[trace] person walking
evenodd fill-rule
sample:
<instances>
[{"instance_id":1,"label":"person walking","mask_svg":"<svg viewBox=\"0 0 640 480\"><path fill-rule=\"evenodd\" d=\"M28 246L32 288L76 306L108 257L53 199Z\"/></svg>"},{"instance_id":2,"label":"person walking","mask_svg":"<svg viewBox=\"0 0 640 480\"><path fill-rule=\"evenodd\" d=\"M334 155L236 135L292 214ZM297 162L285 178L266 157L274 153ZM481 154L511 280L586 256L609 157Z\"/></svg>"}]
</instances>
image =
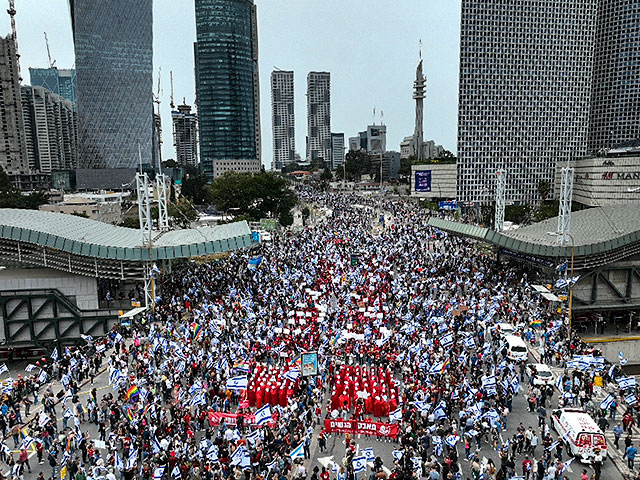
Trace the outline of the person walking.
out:
<instances>
[{"instance_id":1,"label":"person walking","mask_svg":"<svg viewBox=\"0 0 640 480\"><path fill-rule=\"evenodd\" d=\"M631 445L627 448L623 457L623 458L627 458L628 464L628 468L633 471L635 457L637 453L637 449L632 442Z\"/></svg>"},{"instance_id":2,"label":"person walking","mask_svg":"<svg viewBox=\"0 0 640 480\"><path fill-rule=\"evenodd\" d=\"M615 447L619 450L620 449L619 444L620 439L623 432L622 426L619 423L613 427L614 439L614 443Z\"/></svg>"}]
</instances>

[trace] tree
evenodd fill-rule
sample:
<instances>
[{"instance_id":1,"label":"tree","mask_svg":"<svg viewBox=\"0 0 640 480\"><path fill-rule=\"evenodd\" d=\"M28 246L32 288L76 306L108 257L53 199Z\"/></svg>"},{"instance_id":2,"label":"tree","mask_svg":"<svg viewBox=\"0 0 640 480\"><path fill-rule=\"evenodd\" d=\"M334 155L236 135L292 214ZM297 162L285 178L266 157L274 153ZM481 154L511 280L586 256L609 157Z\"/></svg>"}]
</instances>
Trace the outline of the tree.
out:
<instances>
[{"instance_id":1,"label":"tree","mask_svg":"<svg viewBox=\"0 0 640 480\"><path fill-rule=\"evenodd\" d=\"M182 182L181 195L190 200L193 204L200 205L205 203L207 194L206 187L207 183L205 177L199 174L193 175L187 174L183 177Z\"/></svg>"},{"instance_id":2,"label":"tree","mask_svg":"<svg viewBox=\"0 0 640 480\"><path fill-rule=\"evenodd\" d=\"M251 219L256 221L266 217L283 219L286 221L288 217L282 213L290 214L291 209L297 204L297 195L288 187L288 181L284 178L269 172L261 172L257 174L245 173L226 172L225 174L215 179L209 188L209 198L216 206L217 210L224 212L233 211L235 216L246 215Z\"/></svg>"},{"instance_id":3,"label":"tree","mask_svg":"<svg viewBox=\"0 0 640 480\"><path fill-rule=\"evenodd\" d=\"M47 198L45 193L43 191L30 193L29 195L23 195L10 181L9 177L0 166L0 208L34 209L38 209L42 205L47 203Z\"/></svg>"},{"instance_id":4,"label":"tree","mask_svg":"<svg viewBox=\"0 0 640 480\"><path fill-rule=\"evenodd\" d=\"M549 195L551 191L551 186L550 182L543 180L538 183L538 192L542 201L544 202L547 198Z\"/></svg>"},{"instance_id":5,"label":"tree","mask_svg":"<svg viewBox=\"0 0 640 480\"><path fill-rule=\"evenodd\" d=\"M284 166L281 170L283 174L293 173L292 172L300 170L301 168L299 164L295 162L293 162Z\"/></svg>"},{"instance_id":6,"label":"tree","mask_svg":"<svg viewBox=\"0 0 640 480\"><path fill-rule=\"evenodd\" d=\"M139 229L140 227L139 223L139 219L134 217L126 217L120 224L120 226L128 228Z\"/></svg>"},{"instance_id":7,"label":"tree","mask_svg":"<svg viewBox=\"0 0 640 480\"><path fill-rule=\"evenodd\" d=\"M314 171L327 168L327 162L322 158L315 158L317 159L312 159L310 165L310 171Z\"/></svg>"},{"instance_id":8,"label":"tree","mask_svg":"<svg viewBox=\"0 0 640 480\"><path fill-rule=\"evenodd\" d=\"M331 171L327 168L325 168L320 177L321 180L324 181L330 181L333 179L333 175Z\"/></svg>"},{"instance_id":9,"label":"tree","mask_svg":"<svg viewBox=\"0 0 640 480\"><path fill-rule=\"evenodd\" d=\"M177 166L177 162L173 159L168 159L162 162L162 167L167 168L174 168Z\"/></svg>"},{"instance_id":10,"label":"tree","mask_svg":"<svg viewBox=\"0 0 640 480\"><path fill-rule=\"evenodd\" d=\"M348 151L345 157L345 168L347 179L352 181L355 180L359 181L362 175L370 173L371 165L371 160L367 152L363 150L356 151Z\"/></svg>"}]
</instances>

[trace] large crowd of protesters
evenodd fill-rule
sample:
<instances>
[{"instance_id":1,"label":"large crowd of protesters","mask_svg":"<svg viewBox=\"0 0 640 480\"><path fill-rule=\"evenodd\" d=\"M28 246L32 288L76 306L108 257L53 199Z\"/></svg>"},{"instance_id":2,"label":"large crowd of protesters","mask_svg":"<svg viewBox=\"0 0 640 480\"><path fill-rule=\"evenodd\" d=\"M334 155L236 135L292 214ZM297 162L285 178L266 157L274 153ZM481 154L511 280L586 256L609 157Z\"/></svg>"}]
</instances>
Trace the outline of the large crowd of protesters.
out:
<instances>
[{"instance_id":1,"label":"large crowd of protesters","mask_svg":"<svg viewBox=\"0 0 640 480\"><path fill-rule=\"evenodd\" d=\"M588 466L570 462L565 443L551 428L550 410L559 405L580 406L590 412L602 430L613 432L632 473L636 451L631 428L640 421L634 390L621 391L614 380L622 374L619 365L571 364L576 355L599 356L565 327L564 313L535 294L522 267L499 263L490 254L470 241L445 234L427 225L431 212L412 203L351 194L320 193L304 189L298 195L319 214L312 225L274 235L273 242L214 261L188 263L157 277L159 292L154 310L127 329L116 327L104 338L85 337L85 344L77 348L56 348L51 356L38 361L5 388L0 413L0 429L7 435L0 450L1 478L249 480L352 480L357 449L353 435L327 432L324 419L365 420L398 424L392 458L374 457L365 469L370 478L449 480L466 479L504 480L517 475L532 480L557 480L571 474L600 480L601 457ZM542 362L564 369L557 385L536 386L523 365L508 360L498 323L511 324ZM529 425L510 420L515 396L525 397L531 417ZM315 448L322 452L333 439L340 453L324 466L308 462ZM304 377L299 359L304 352L317 352L317 375ZM593 395L596 378L603 380L603 391L614 399L603 408ZM97 391L93 382L97 375L109 376L109 388ZM380 437L359 438L360 447L376 445ZM31 474L36 462L47 473ZM98 433L90 436L89 423Z\"/></svg>"}]
</instances>

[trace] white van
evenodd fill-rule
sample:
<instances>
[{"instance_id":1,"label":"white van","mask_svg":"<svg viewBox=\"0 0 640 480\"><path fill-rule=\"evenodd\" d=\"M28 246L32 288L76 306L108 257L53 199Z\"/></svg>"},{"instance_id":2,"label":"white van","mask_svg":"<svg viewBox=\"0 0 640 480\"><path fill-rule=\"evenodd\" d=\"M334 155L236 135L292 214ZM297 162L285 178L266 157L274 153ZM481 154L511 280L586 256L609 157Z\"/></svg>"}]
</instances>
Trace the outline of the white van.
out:
<instances>
[{"instance_id":1,"label":"white van","mask_svg":"<svg viewBox=\"0 0 640 480\"><path fill-rule=\"evenodd\" d=\"M514 335L507 335L504 339L507 344L507 359L518 362L525 361L528 359L528 350L526 345L522 338Z\"/></svg>"},{"instance_id":2,"label":"white van","mask_svg":"<svg viewBox=\"0 0 640 480\"><path fill-rule=\"evenodd\" d=\"M567 451L572 455L580 458L584 461L591 461L595 455L598 449L605 460L607 457L607 443L604 435L590 415L579 409L565 408L553 411L551 418L553 427L561 436L565 444Z\"/></svg>"}]
</instances>

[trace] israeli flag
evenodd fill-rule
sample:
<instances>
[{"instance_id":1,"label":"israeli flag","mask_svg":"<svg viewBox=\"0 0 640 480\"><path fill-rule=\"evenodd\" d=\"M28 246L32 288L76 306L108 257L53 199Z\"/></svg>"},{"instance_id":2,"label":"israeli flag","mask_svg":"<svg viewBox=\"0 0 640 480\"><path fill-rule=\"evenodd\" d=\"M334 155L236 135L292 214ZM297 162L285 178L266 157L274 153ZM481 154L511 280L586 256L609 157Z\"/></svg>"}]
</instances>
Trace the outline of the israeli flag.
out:
<instances>
[{"instance_id":1,"label":"israeli flag","mask_svg":"<svg viewBox=\"0 0 640 480\"><path fill-rule=\"evenodd\" d=\"M552 444L544 449L550 451L557 447L560 443L559 441L556 441L552 443Z\"/></svg>"},{"instance_id":2,"label":"israeli flag","mask_svg":"<svg viewBox=\"0 0 640 480\"><path fill-rule=\"evenodd\" d=\"M119 470L121 473L124 469L124 465L122 461L119 456L118 452L116 450L114 464L115 462L115 468Z\"/></svg>"},{"instance_id":3,"label":"israeli flag","mask_svg":"<svg viewBox=\"0 0 640 480\"><path fill-rule=\"evenodd\" d=\"M560 280L559 278L555 284L555 287L559 289L563 289L567 287L568 285L568 284L567 280L561 278Z\"/></svg>"},{"instance_id":4,"label":"israeli flag","mask_svg":"<svg viewBox=\"0 0 640 480\"><path fill-rule=\"evenodd\" d=\"M106 346L102 343L100 343L96 345L95 348L98 353L104 352L106 348Z\"/></svg>"},{"instance_id":5,"label":"israeli flag","mask_svg":"<svg viewBox=\"0 0 640 480\"><path fill-rule=\"evenodd\" d=\"M440 406L438 406L434 411L433 413L437 421L438 420L448 417L447 416L445 410Z\"/></svg>"},{"instance_id":6,"label":"israeli flag","mask_svg":"<svg viewBox=\"0 0 640 480\"><path fill-rule=\"evenodd\" d=\"M420 412L426 412L429 410L429 406L426 402L422 401L415 401L414 404Z\"/></svg>"},{"instance_id":7,"label":"israeli flag","mask_svg":"<svg viewBox=\"0 0 640 480\"><path fill-rule=\"evenodd\" d=\"M9 372L9 370L6 364L7 363L2 363L4 364L0 365L0 374L7 372Z\"/></svg>"},{"instance_id":8,"label":"israeli flag","mask_svg":"<svg viewBox=\"0 0 640 480\"><path fill-rule=\"evenodd\" d=\"M375 456L374 452L372 448L365 448L360 451L361 455L362 455L366 458L367 462L374 462L375 458Z\"/></svg>"},{"instance_id":9,"label":"israeli flag","mask_svg":"<svg viewBox=\"0 0 640 480\"><path fill-rule=\"evenodd\" d=\"M45 370L41 370L39 375L38 377L38 381L41 383L45 383L47 382L49 377Z\"/></svg>"},{"instance_id":10,"label":"israeli flag","mask_svg":"<svg viewBox=\"0 0 640 480\"><path fill-rule=\"evenodd\" d=\"M166 466L160 466L155 469L154 472L153 476L154 480L161 480L165 470Z\"/></svg>"},{"instance_id":11,"label":"israeli flag","mask_svg":"<svg viewBox=\"0 0 640 480\"><path fill-rule=\"evenodd\" d=\"M232 453L231 458L231 465L241 465L242 462L244 457L244 453L246 450L244 446L240 446Z\"/></svg>"},{"instance_id":12,"label":"israeli flag","mask_svg":"<svg viewBox=\"0 0 640 480\"><path fill-rule=\"evenodd\" d=\"M283 378L287 379L293 382L295 382L299 379L300 375L300 370L298 369L291 369L284 373Z\"/></svg>"},{"instance_id":13,"label":"israeli flag","mask_svg":"<svg viewBox=\"0 0 640 480\"><path fill-rule=\"evenodd\" d=\"M466 435L472 438L478 435L480 433L474 429L471 429L466 432L465 431L465 436Z\"/></svg>"},{"instance_id":14,"label":"israeli flag","mask_svg":"<svg viewBox=\"0 0 640 480\"><path fill-rule=\"evenodd\" d=\"M610 394L600 403L600 408L604 410L608 409L609 408L613 405L615 401L614 397Z\"/></svg>"},{"instance_id":15,"label":"israeli flag","mask_svg":"<svg viewBox=\"0 0 640 480\"><path fill-rule=\"evenodd\" d=\"M465 347L470 348L475 348L475 342L473 337L469 337L465 339L464 342Z\"/></svg>"},{"instance_id":16,"label":"israeli flag","mask_svg":"<svg viewBox=\"0 0 640 480\"><path fill-rule=\"evenodd\" d=\"M441 345L445 348L448 348L453 345L454 341L452 332L448 334L443 336L440 340Z\"/></svg>"},{"instance_id":17,"label":"israeli flag","mask_svg":"<svg viewBox=\"0 0 640 480\"><path fill-rule=\"evenodd\" d=\"M52 360L57 361L58 359L58 351L55 347L50 357Z\"/></svg>"},{"instance_id":18,"label":"israeli flag","mask_svg":"<svg viewBox=\"0 0 640 480\"><path fill-rule=\"evenodd\" d=\"M30 372L34 370L36 368L37 368L35 365L31 364L29 364L25 369L26 372Z\"/></svg>"},{"instance_id":19,"label":"israeli flag","mask_svg":"<svg viewBox=\"0 0 640 480\"><path fill-rule=\"evenodd\" d=\"M303 449L304 441L299 444L299 446L294 449L290 454L291 459L302 458L304 458L304 451Z\"/></svg>"},{"instance_id":20,"label":"israeli flag","mask_svg":"<svg viewBox=\"0 0 640 480\"><path fill-rule=\"evenodd\" d=\"M389 418L391 422L401 422L402 420L402 411L401 406L394 411L389 414Z\"/></svg>"},{"instance_id":21,"label":"israeli flag","mask_svg":"<svg viewBox=\"0 0 640 480\"><path fill-rule=\"evenodd\" d=\"M412 457L411 460L413 468L414 471L418 471L421 470L422 466L422 458L420 457Z\"/></svg>"},{"instance_id":22,"label":"israeli flag","mask_svg":"<svg viewBox=\"0 0 640 480\"><path fill-rule=\"evenodd\" d=\"M161 446L157 439L157 438L154 437L152 440L152 449L154 454L159 454L162 450Z\"/></svg>"},{"instance_id":23,"label":"israeli flag","mask_svg":"<svg viewBox=\"0 0 640 480\"><path fill-rule=\"evenodd\" d=\"M353 469L355 474L361 473L366 471L367 466L366 464L367 460L364 456L360 456L358 457L354 457L352 461Z\"/></svg>"},{"instance_id":24,"label":"israeli flag","mask_svg":"<svg viewBox=\"0 0 640 480\"><path fill-rule=\"evenodd\" d=\"M636 404L637 402L637 397L633 392L625 397L625 402L630 406L632 406Z\"/></svg>"},{"instance_id":25,"label":"israeli flag","mask_svg":"<svg viewBox=\"0 0 640 480\"><path fill-rule=\"evenodd\" d=\"M50 419L50 418L46 413L42 412L41 411L38 421L38 425L39 423L40 428L44 428L44 427Z\"/></svg>"},{"instance_id":26,"label":"israeli flag","mask_svg":"<svg viewBox=\"0 0 640 480\"><path fill-rule=\"evenodd\" d=\"M459 441L460 437L456 435L448 435L445 440L446 444L453 448L455 448L458 441Z\"/></svg>"},{"instance_id":27,"label":"israeli flag","mask_svg":"<svg viewBox=\"0 0 640 480\"><path fill-rule=\"evenodd\" d=\"M392 453L393 457L398 461L400 461L402 458L404 454L404 452L402 451L394 450Z\"/></svg>"},{"instance_id":28,"label":"israeli flag","mask_svg":"<svg viewBox=\"0 0 640 480\"><path fill-rule=\"evenodd\" d=\"M245 376L237 376L239 377L234 377L227 380L226 388L229 390L246 390L248 387L248 378Z\"/></svg>"},{"instance_id":29,"label":"israeli flag","mask_svg":"<svg viewBox=\"0 0 640 480\"><path fill-rule=\"evenodd\" d=\"M269 472L270 471L275 470L277 466L278 460L276 459L274 460L266 465L266 466Z\"/></svg>"},{"instance_id":30,"label":"israeli flag","mask_svg":"<svg viewBox=\"0 0 640 480\"><path fill-rule=\"evenodd\" d=\"M202 384L198 381L197 381L189 388L188 392L191 396L202 391Z\"/></svg>"},{"instance_id":31,"label":"israeli flag","mask_svg":"<svg viewBox=\"0 0 640 480\"><path fill-rule=\"evenodd\" d=\"M269 403L267 404L255 412L255 416L256 424L260 426L264 426L272 421L272 416Z\"/></svg>"},{"instance_id":32,"label":"israeli flag","mask_svg":"<svg viewBox=\"0 0 640 480\"><path fill-rule=\"evenodd\" d=\"M616 379L616 380L621 390L625 390L636 387L636 382L634 377L620 377Z\"/></svg>"},{"instance_id":33,"label":"israeli flag","mask_svg":"<svg viewBox=\"0 0 640 480\"><path fill-rule=\"evenodd\" d=\"M174 468L171 473L172 478L178 478L181 476L180 471L177 464L174 467Z\"/></svg>"},{"instance_id":34,"label":"israeli flag","mask_svg":"<svg viewBox=\"0 0 640 480\"><path fill-rule=\"evenodd\" d=\"M129 455L128 460L128 467L129 469L135 467L137 463L138 455L136 450L132 448Z\"/></svg>"},{"instance_id":35,"label":"israeli flag","mask_svg":"<svg viewBox=\"0 0 640 480\"><path fill-rule=\"evenodd\" d=\"M213 444L209 446L209 447L206 455L208 460L212 461L213 462L217 462L218 460L218 447Z\"/></svg>"},{"instance_id":36,"label":"israeli flag","mask_svg":"<svg viewBox=\"0 0 640 480\"><path fill-rule=\"evenodd\" d=\"M562 375L558 375L558 378L556 382L556 387L559 389L557 390L563 391L564 389L563 381L563 377Z\"/></svg>"},{"instance_id":37,"label":"israeli flag","mask_svg":"<svg viewBox=\"0 0 640 480\"><path fill-rule=\"evenodd\" d=\"M93 337L90 335L86 335L80 334L80 336L84 341L89 342L93 341Z\"/></svg>"},{"instance_id":38,"label":"israeli flag","mask_svg":"<svg viewBox=\"0 0 640 480\"><path fill-rule=\"evenodd\" d=\"M511 389L514 394L518 393L521 387L520 386L520 381L518 376L517 375L511 380L510 385Z\"/></svg>"},{"instance_id":39,"label":"israeli flag","mask_svg":"<svg viewBox=\"0 0 640 480\"><path fill-rule=\"evenodd\" d=\"M629 359L625 359L624 356L623 352L619 352L619 361L621 366L623 366L627 364L628 360Z\"/></svg>"},{"instance_id":40,"label":"israeli flag","mask_svg":"<svg viewBox=\"0 0 640 480\"><path fill-rule=\"evenodd\" d=\"M443 362L438 362L433 365L432 365L428 373L431 374L440 374L442 370L443 364Z\"/></svg>"}]
</instances>

